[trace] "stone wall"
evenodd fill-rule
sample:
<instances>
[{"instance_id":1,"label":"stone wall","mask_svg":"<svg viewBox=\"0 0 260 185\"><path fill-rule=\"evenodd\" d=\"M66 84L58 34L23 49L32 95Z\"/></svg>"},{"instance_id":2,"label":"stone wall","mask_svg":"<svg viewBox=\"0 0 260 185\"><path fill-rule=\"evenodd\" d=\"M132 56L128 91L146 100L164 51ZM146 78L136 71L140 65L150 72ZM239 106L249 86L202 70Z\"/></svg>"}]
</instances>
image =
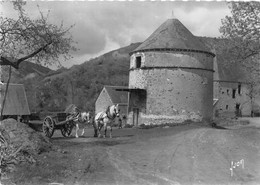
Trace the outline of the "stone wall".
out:
<instances>
[{"instance_id":1,"label":"stone wall","mask_svg":"<svg viewBox=\"0 0 260 185\"><path fill-rule=\"evenodd\" d=\"M181 114L171 116L159 115L157 115L145 114L141 112L139 113L139 117L138 124L139 126L143 124L146 125L177 125L185 123L186 121L191 122L201 122L204 120L201 115L197 114L194 112L188 112L184 111L180 113ZM128 118L127 123L131 125L133 125L133 111L130 111L128 115ZM137 126L136 124L135 126Z\"/></svg>"},{"instance_id":2,"label":"stone wall","mask_svg":"<svg viewBox=\"0 0 260 185\"><path fill-rule=\"evenodd\" d=\"M213 68L213 56L205 53L191 52L183 52L177 51L173 52L167 51L149 51L147 52L138 52L131 55L130 60L130 69L134 69L136 65L135 64L136 57L139 56L142 58L141 63L141 67L190 67L207 69L212 70Z\"/></svg>"},{"instance_id":3,"label":"stone wall","mask_svg":"<svg viewBox=\"0 0 260 185\"><path fill-rule=\"evenodd\" d=\"M175 122L179 120L184 121L190 119L197 121L201 121L202 119L211 120L213 113L213 56L203 53L173 52L146 52L144 53L137 53L132 55L131 58L129 84L129 88L138 88L146 90L147 93L145 109L140 109L140 115L139 113L140 122L149 124L150 123L157 124L169 122ZM137 69L135 63L136 56L142 56L141 68ZM130 101L132 101L130 96Z\"/></svg>"},{"instance_id":4,"label":"stone wall","mask_svg":"<svg viewBox=\"0 0 260 185\"><path fill-rule=\"evenodd\" d=\"M244 83L234 82L229 82L218 81L214 82L214 98L220 99L216 105L216 107L214 107L214 113L216 117L235 117L236 115L236 104L240 104L241 116L250 116L251 112L251 101L249 96L248 95L250 86ZM240 83L241 85L241 89L239 94L238 88Z\"/></svg>"}]
</instances>

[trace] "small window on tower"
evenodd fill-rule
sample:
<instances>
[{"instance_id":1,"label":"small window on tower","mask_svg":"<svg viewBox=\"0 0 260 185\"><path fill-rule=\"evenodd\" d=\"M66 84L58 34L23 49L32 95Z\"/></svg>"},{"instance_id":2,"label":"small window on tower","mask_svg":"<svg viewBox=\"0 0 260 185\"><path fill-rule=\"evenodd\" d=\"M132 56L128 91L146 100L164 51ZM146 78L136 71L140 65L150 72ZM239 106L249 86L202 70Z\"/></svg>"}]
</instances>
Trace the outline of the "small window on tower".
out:
<instances>
[{"instance_id":1,"label":"small window on tower","mask_svg":"<svg viewBox=\"0 0 260 185\"><path fill-rule=\"evenodd\" d=\"M140 68L141 66L141 56L137 56L136 59L136 68Z\"/></svg>"},{"instance_id":2,"label":"small window on tower","mask_svg":"<svg viewBox=\"0 0 260 185\"><path fill-rule=\"evenodd\" d=\"M226 110L228 110L228 105L226 105Z\"/></svg>"}]
</instances>

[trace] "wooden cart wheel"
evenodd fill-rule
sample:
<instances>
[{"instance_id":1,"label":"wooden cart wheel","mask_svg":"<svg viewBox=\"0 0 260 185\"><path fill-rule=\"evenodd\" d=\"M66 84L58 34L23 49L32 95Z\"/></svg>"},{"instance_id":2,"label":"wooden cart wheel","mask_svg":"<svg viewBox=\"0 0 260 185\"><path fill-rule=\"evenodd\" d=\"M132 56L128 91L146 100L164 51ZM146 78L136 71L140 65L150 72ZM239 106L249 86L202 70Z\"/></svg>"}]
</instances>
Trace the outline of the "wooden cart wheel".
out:
<instances>
[{"instance_id":1,"label":"wooden cart wheel","mask_svg":"<svg viewBox=\"0 0 260 185\"><path fill-rule=\"evenodd\" d=\"M61 132L64 137L69 137L72 131L74 125L73 121L69 121L65 123L61 128Z\"/></svg>"},{"instance_id":2,"label":"wooden cart wheel","mask_svg":"<svg viewBox=\"0 0 260 185\"><path fill-rule=\"evenodd\" d=\"M44 120L42 127L42 129L45 135L46 136L50 138L53 136L55 124L54 120L51 118L53 117L47 116Z\"/></svg>"}]
</instances>

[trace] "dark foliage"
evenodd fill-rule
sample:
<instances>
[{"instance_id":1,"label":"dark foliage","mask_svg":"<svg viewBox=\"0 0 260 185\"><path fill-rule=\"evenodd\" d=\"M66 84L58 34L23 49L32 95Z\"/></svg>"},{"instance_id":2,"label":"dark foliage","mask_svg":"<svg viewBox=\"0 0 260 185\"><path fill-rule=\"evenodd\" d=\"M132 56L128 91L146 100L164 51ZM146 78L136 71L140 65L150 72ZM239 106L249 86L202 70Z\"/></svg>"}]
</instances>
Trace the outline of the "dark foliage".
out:
<instances>
[{"instance_id":1,"label":"dark foliage","mask_svg":"<svg viewBox=\"0 0 260 185\"><path fill-rule=\"evenodd\" d=\"M42 110L55 111L64 111L66 107L70 104L74 104L78 107L83 110L94 112L95 108L95 102L104 85L124 86L128 86L129 69L130 59L129 53L141 44L137 43L129 46L112 51L101 56L90 60L80 65L74 66L67 70L63 70L57 73L53 72L46 76L42 81L38 83L38 87L36 91L37 96L37 100L35 102L36 111Z\"/></svg>"}]
</instances>

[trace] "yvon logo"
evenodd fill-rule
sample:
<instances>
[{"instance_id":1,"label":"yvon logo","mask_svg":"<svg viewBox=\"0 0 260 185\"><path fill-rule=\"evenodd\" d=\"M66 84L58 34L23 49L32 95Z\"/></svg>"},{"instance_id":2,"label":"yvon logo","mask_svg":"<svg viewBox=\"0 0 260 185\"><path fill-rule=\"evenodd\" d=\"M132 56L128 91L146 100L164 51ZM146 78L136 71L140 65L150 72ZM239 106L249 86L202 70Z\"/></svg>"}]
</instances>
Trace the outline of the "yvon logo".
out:
<instances>
[{"instance_id":1,"label":"yvon logo","mask_svg":"<svg viewBox=\"0 0 260 185\"><path fill-rule=\"evenodd\" d=\"M231 165L230 169L231 173L231 178L233 175L233 170L236 168L240 166L241 166L243 170L244 168L244 159L239 160L241 161L235 162L231 161Z\"/></svg>"}]
</instances>

